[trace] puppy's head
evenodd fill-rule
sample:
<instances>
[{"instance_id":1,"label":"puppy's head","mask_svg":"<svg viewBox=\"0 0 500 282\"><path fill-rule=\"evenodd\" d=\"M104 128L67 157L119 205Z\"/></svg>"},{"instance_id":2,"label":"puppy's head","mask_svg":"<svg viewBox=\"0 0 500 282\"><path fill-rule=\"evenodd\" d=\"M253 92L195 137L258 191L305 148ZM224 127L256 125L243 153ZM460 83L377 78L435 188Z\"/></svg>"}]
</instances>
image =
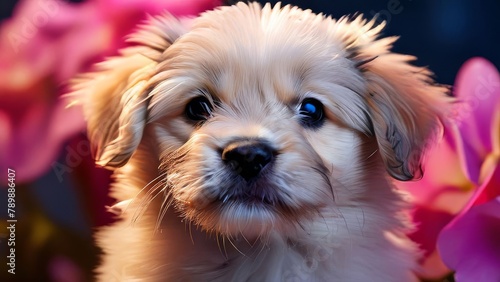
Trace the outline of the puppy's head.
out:
<instances>
[{"instance_id":1,"label":"puppy's head","mask_svg":"<svg viewBox=\"0 0 500 282\"><path fill-rule=\"evenodd\" d=\"M155 144L164 177L166 194L187 219L209 230L231 235L258 236L272 229L284 230L301 218L313 215L324 206L335 205L335 191L361 185L367 174L381 172L377 168L384 167L391 176L400 180L408 180L418 176L421 151L438 122L437 109L442 106L446 89L432 85L429 71L408 64L414 57L391 53L389 49L396 38L376 39L382 27L361 18L334 20L289 6L283 8L241 3L206 13L195 19L181 22L169 16L155 18L131 39L139 46L124 50L122 56L105 62L98 73L78 85L85 93L85 110L89 123L89 135L94 145L98 164L110 167L123 166L134 155L140 143L147 139Z\"/></svg>"}]
</instances>

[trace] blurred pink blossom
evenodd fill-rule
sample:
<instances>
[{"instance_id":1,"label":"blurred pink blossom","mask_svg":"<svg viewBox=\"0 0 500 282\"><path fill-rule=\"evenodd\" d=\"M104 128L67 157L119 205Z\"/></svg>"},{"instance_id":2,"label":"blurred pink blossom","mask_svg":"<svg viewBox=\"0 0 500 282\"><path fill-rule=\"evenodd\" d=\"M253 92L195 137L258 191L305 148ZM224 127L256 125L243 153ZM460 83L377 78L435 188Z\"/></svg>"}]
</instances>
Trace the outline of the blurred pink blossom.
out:
<instances>
[{"instance_id":1,"label":"blurred pink blossom","mask_svg":"<svg viewBox=\"0 0 500 282\"><path fill-rule=\"evenodd\" d=\"M137 24L146 17L146 13L153 15L168 10L176 16L194 15L219 5L221 1L207 0L179 1L175 0L90 0L77 4L73 4L56 0L25 0L19 2L12 18L3 22L0 29L0 169L12 168L17 171L17 182L27 182L33 180L50 169L50 165L59 155L62 144L70 137L85 129L80 107L65 108L67 103L59 96L67 90L62 86L69 79L103 57L114 54L118 48L123 47L123 37L132 31Z\"/></svg>"},{"instance_id":2,"label":"blurred pink blossom","mask_svg":"<svg viewBox=\"0 0 500 282\"><path fill-rule=\"evenodd\" d=\"M473 239L480 242L479 238L491 238L493 230L499 228L500 222L497 215L496 221L487 216L497 209L500 183L498 176L498 165L500 157L500 77L494 66L483 58L473 58L465 63L460 70L455 83L455 94L459 101L454 109L454 117L445 124L443 139L427 153L427 158L424 164L424 177L419 181L396 184L410 192L414 198L416 208L413 215L418 228L410 237L419 243L424 251L420 276L427 278L440 278L455 269L458 278L462 277L464 265L469 265L470 260L474 260L483 265L485 270L495 265L499 275L500 256L483 261L488 255L484 251L487 244L492 250L499 249L499 242L481 241L473 253L469 245ZM478 273L481 268L475 266L470 273ZM490 200L488 206L477 206ZM439 253L436 243L439 239ZM471 275L463 281L470 281Z\"/></svg>"},{"instance_id":3,"label":"blurred pink blossom","mask_svg":"<svg viewBox=\"0 0 500 282\"><path fill-rule=\"evenodd\" d=\"M76 263L74 263L70 258L60 255L51 259L49 266L49 273L51 281L58 282L81 282L85 281L83 272Z\"/></svg>"}]
</instances>

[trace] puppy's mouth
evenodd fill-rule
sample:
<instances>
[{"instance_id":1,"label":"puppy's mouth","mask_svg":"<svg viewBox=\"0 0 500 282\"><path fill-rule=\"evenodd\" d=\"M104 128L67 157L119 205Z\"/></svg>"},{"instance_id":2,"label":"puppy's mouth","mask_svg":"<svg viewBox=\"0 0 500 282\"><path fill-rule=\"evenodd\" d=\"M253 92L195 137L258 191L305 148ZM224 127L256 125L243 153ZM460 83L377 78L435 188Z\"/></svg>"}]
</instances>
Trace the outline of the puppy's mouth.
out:
<instances>
[{"instance_id":1,"label":"puppy's mouth","mask_svg":"<svg viewBox=\"0 0 500 282\"><path fill-rule=\"evenodd\" d=\"M272 230L283 229L290 222L295 222L307 209L296 202L279 184L279 177L270 169L260 177L247 181L228 172L222 174L231 175L223 180L212 182L213 186L204 186L197 195L195 200L184 202L180 207L188 219L207 230L227 235L236 236L243 234L247 239L256 238L268 233ZM200 200L204 197L206 201Z\"/></svg>"},{"instance_id":2,"label":"puppy's mouth","mask_svg":"<svg viewBox=\"0 0 500 282\"><path fill-rule=\"evenodd\" d=\"M216 199L213 204L223 205L222 206L226 205L237 204L246 205L250 207L259 208L282 209L288 207L279 194L275 186L266 181L256 181L256 183L234 183L234 185L228 185L230 188L225 189L225 192L221 193Z\"/></svg>"},{"instance_id":3,"label":"puppy's mouth","mask_svg":"<svg viewBox=\"0 0 500 282\"><path fill-rule=\"evenodd\" d=\"M242 233L247 239L256 238L267 233L274 229L283 227L281 225L292 220L289 219L298 217L299 210L295 209L291 204L286 202L286 196L282 195L278 186L271 181L260 180L253 183L247 183L244 181L237 181L233 183L228 183L220 194L199 212L199 218L213 218L214 222L203 221L199 223L211 230L216 230L223 234L230 234L234 237Z\"/></svg>"},{"instance_id":4,"label":"puppy's mouth","mask_svg":"<svg viewBox=\"0 0 500 282\"><path fill-rule=\"evenodd\" d=\"M276 202L268 198L270 197L264 196L260 196L248 194L246 195L227 195L218 198L218 201L224 204L238 203L245 204L253 206L276 206Z\"/></svg>"}]
</instances>

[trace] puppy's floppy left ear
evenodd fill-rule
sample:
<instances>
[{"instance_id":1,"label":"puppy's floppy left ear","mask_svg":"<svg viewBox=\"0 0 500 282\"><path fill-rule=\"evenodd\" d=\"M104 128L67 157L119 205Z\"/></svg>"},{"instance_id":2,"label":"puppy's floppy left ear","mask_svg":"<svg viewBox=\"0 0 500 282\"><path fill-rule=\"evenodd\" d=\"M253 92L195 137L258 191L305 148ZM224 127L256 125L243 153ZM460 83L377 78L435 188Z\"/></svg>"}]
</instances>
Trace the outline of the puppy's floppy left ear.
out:
<instances>
[{"instance_id":1,"label":"puppy's floppy left ear","mask_svg":"<svg viewBox=\"0 0 500 282\"><path fill-rule=\"evenodd\" d=\"M121 50L120 55L97 65L97 71L82 76L74 80L72 84L73 93L69 95L77 98L76 103L83 104L84 114L88 124L87 128L89 138L92 144L92 150L97 164L111 168L123 166L136 150L141 141L147 120L147 112L151 78L155 75L157 66L164 51L179 37L188 30L188 21L181 21L168 14L159 17L151 18L148 24L143 25L139 31L131 36L129 41L138 45Z\"/></svg>"},{"instance_id":2,"label":"puppy's floppy left ear","mask_svg":"<svg viewBox=\"0 0 500 282\"><path fill-rule=\"evenodd\" d=\"M110 59L98 65L100 71L79 78L74 86L80 99L83 103L84 114L87 121L87 133L92 145L92 152L98 165L111 168L121 166L126 163L141 141L147 115L147 82L151 77L155 63L138 53L136 48L129 48L121 51L122 56Z\"/></svg>"},{"instance_id":3,"label":"puppy's floppy left ear","mask_svg":"<svg viewBox=\"0 0 500 282\"><path fill-rule=\"evenodd\" d=\"M421 171L420 165L423 152L429 139L441 126L440 118L443 118L451 104L452 99L448 94L448 88L436 85L431 77L432 73L428 69L414 66L409 63L416 58L412 56L390 53L391 44L398 39L394 37L375 40L382 27L378 26L372 29L373 21L366 23L358 18L353 22L365 29L365 33L346 50L351 51L352 58L367 82L366 100L369 107L374 131L382 158L390 175L399 180L408 180L420 177Z\"/></svg>"}]
</instances>

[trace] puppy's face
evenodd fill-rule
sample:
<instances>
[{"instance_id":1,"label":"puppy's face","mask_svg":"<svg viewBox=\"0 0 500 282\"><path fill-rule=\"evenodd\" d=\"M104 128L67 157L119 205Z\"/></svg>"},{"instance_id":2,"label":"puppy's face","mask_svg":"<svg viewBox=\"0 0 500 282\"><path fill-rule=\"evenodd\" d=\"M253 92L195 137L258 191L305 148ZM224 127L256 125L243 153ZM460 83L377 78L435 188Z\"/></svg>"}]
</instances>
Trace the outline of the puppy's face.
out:
<instances>
[{"instance_id":1,"label":"puppy's face","mask_svg":"<svg viewBox=\"0 0 500 282\"><path fill-rule=\"evenodd\" d=\"M333 171L351 173L346 168L357 162L361 135L369 133L369 122L362 96L366 88L359 73L338 44L316 34L304 34L296 40L291 40L292 31L300 29L300 22L292 22L295 26L280 25L267 29L258 29L258 22L245 22L252 27L243 33L231 29L229 23L222 23L205 32L186 33L165 52L165 69L160 70L159 82L153 91L150 114L157 131L157 136L163 143L162 167L167 173L167 181L176 204L189 219L207 228L230 234L242 232L248 237L268 230L283 228L287 224L296 222L298 217L317 212L322 206L334 204L333 185L338 185L332 178ZM212 18L208 15L195 24L194 31ZM350 110L343 114L341 106Z\"/></svg>"},{"instance_id":2,"label":"puppy's face","mask_svg":"<svg viewBox=\"0 0 500 282\"><path fill-rule=\"evenodd\" d=\"M411 179L418 168L419 153L436 120L432 107L425 103L435 103L442 89L428 85L428 71L407 65L408 57L387 52L393 39L374 40L379 30L359 18L352 22L346 20L336 21L294 8L261 8L257 5L238 5L205 14L189 23L180 23L171 18L156 19L138 36L143 59L130 52L110 63L107 72L113 72L113 62L122 63L123 71L116 79L127 83L110 87L112 94L93 94L87 106L90 136L97 148L97 157L102 165L119 166L127 162L144 138L154 139L159 152L160 170L164 175L166 196L187 219L208 230L230 235L242 234L249 239L275 229L284 232L302 219L316 215L324 206L335 206L335 191L361 185L374 163L366 160L377 153L378 167L386 166L389 173L398 179ZM105 124L99 123L106 114L115 117L116 123ZM106 107L114 100L122 106L113 111Z\"/></svg>"}]
</instances>

